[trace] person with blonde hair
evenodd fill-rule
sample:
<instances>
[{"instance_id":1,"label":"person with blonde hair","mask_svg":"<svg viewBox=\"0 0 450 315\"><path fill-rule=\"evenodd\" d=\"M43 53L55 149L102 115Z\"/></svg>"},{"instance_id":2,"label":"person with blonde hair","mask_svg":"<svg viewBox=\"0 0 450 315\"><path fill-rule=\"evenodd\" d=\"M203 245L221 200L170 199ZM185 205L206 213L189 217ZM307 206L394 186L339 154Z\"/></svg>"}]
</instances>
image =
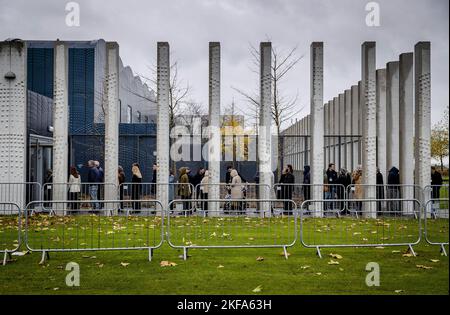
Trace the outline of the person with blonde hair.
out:
<instances>
[{"instance_id":1,"label":"person with blonde hair","mask_svg":"<svg viewBox=\"0 0 450 315\"><path fill-rule=\"evenodd\" d=\"M243 199L243 193L242 180L237 171L238 170L232 169L230 173L231 179L231 199L239 200ZM232 201L232 209L235 210L239 210L235 212L237 213L242 213L243 209L242 208L242 201Z\"/></svg>"},{"instance_id":2,"label":"person with blonde hair","mask_svg":"<svg viewBox=\"0 0 450 315\"><path fill-rule=\"evenodd\" d=\"M134 200L133 205L133 210L141 210L141 202L137 200L141 200L141 193L142 189L141 185L142 181L142 176L139 165L138 163L134 163L132 166L132 199Z\"/></svg>"}]
</instances>

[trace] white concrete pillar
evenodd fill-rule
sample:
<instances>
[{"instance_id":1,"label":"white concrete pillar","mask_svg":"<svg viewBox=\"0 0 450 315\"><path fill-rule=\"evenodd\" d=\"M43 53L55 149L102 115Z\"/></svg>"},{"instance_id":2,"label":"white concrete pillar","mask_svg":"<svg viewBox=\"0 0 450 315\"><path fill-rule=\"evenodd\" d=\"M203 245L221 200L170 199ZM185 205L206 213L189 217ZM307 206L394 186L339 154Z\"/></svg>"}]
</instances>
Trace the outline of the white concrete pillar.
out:
<instances>
[{"instance_id":1,"label":"white concrete pillar","mask_svg":"<svg viewBox=\"0 0 450 315\"><path fill-rule=\"evenodd\" d=\"M346 136L345 139L345 162L344 166L347 171L351 171L352 165L352 137L347 137L352 134L352 118L351 113L352 115L351 96L351 90L349 90L351 89L345 90L344 94L345 106L345 126L344 131Z\"/></svg>"},{"instance_id":2,"label":"white concrete pillar","mask_svg":"<svg viewBox=\"0 0 450 315\"><path fill-rule=\"evenodd\" d=\"M106 59L105 82L105 99L105 105L104 103L105 114L105 183L113 183L116 186L108 185L105 186L105 200L117 200L118 176L117 177L118 168L119 144L119 66L119 45L115 42L108 42L106 45ZM118 205L112 205L115 209Z\"/></svg>"},{"instance_id":3,"label":"white concrete pillar","mask_svg":"<svg viewBox=\"0 0 450 315\"><path fill-rule=\"evenodd\" d=\"M418 42L415 46L414 57L415 55L415 144L415 184L423 188L431 183L430 171L431 165L430 139L431 135L431 66L430 62L431 56L431 51L430 42ZM428 195L424 196L423 205L431 197Z\"/></svg>"},{"instance_id":4,"label":"white concrete pillar","mask_svg":"<svg viewBox=\"0 0 450 315\"><path fill-rule=\"evenodd\" d=\"M324 112L323 91L324 87L323 83L323 65L324 67L323 59L324 55L323 46L323 42L312 42L310 49L310 95L311 135L311 153L310 157L311 173L311 184L316 185L323 185L324 148ZM323 198L323 187L313 187L311 194L312 199L316 199L319 200ZM319 206L318 216L322 215L322 209L319 204L314 206Z\"/></svg>"},{"instance_id":5,"label":"white concrete pillar","mask_svg":"<svg viewBox=\"0 0 450 315\"><path fill-rule=\"evenodd\" d=\"M271 124L272 118L271 111L272 83L271 68L272 46L270 42L262 42L260 45L260 119L258 148L259 152L259 161L260 183L272 187L274 178L272 170L272 153ZM259 188L259 195L261 199L270 199L272 189L267 190L267 187L261 186ZM262 208L261 210L270 214L270 204L265 203L261 203Z\"/></svg>"},{"instance_id":6,"label":"white concrete pillar","mask_svg":"<svg viewBox=\"0 0 450 315\"><path fill-rule=\"evenodd\" d=\"M220 199L220 190L218 185L220 182L220 170L221 148L220 142L221 138L220 129L220 97L221 57L221 48L219 42L210 42L209 45L209 115L210 137L208 144L209 154L208 168L211 186L209 187L208 196L209 199ZM208 209L214 210L218 210L218 204L211 202Z\"/></svg>"},{"instance_id":7,"label":"white concrete pillar","mask_svg":"<svg viewBox=\"0 0 450 315\"><path fill-rule=\"evenodd\" d=\"M69 109L68 102L68 48L65 42L57 41L54 47L54 87L53 110L53 183L53 200L58 201L67 200L67 188L63 184L68 182L68 125L69 127L68 118Z\"/></svg>"},{"instance_id":8,"label":"white concrete pillar","mask_svg":"<svg viewBox=\"0 0 450 315\"><path fill-rule=\"evenodd\" d=\"M324 110L323 108L324 115L323 119L324 129L324 135L328 135L329 131L328 124L328 112L329 104L328 102L324 104ZM324 162L322 166L322 170L326 169L326 164L328 161L329 155L329 151L328 138L326 137L324 137L324 144L325 148L324 153ZM312 157L314 156L313 154Z\"/></svg>"},{"instance_id":9,"label":"white concrete pillar","mask_svg":"<svg viewBox=\"0 0 450 315\"><path fill-rule=\"evenodd\" d=\"M376 185L376 42L366 42L362 44L362 79L361 83L362 91L362 106L365 125L363 129L363 148L362 153L363 179L363 183L369 185ZM376 203L364 203L364 216L372 218L376 218ZM365 193L365 198L371 199L376 197L376 189L364 189Z\"/></svg>"},{"instance_id":10,"label":"white concrete pillar","mask_svg":"<svg viewBox=\"0 0 450 315\"><path fill-rule=\"evenodd\" d=\"M386 149L386 137L387 133L386 124L386 69L380 69L376 71L376 89L377 111L376 121L377 123L377 165L381 173L382 173L384 182L386 183L387 179Z\"/></svg>"},{"instance_id":11,"label":"white concrete pillar","mask_svg":"<svg viewBox=\"0 0 450 315\"><path fill-rule=\"evenodd\" d=\"M386 158L387 172L394 166L399 169L400 163L399 127L399 62L389 62L386 66L386 128L388 131L386 141Z\"/></svg>"},{"instance_id":12,"label":"white concrete pillar","mask_svg":"<svg viewBox=\"0 0 450 315\"><path fill-rule=\"evenodd\" d=\"M399 81L400 85L399 90L399 114L400 120L399 124L400 128L400 178L401 184L412 185L414 184L414 102L413 95L414 91L413 80L413 53L405 53L400 55L399 70ZM409 199L414 199L414 192L412 188L405 188L402 197ZM408 203L409 207L404 206L402 209L404 213L411 213L413 204Z\"/></svg>"},{"instance_id":13,"label":"white concrete pillar","mask_svg":"<svg viewBox=\"0 0 450 315\"><path fill-rule=\"evenodd\" d=\"M351 135L356 136L360 136L359 129L360 120L359 111L359 96L358 85L353 85L351 88L351 116L352 118ZM359 158L359 147L360 139L357 137L352 137L352 158L351 171L355 170L360 163Z\"/></svg>"},{"instance_id":14,"label":"white concrete pillar","mask_svg":"<svg viewBox=\"0 0 450 315\"><path fill-rule=\"evenodd\" d=\"M334 97L333 100L333 134L335 135L334 140L334 154L333 161L332 161L335 165L336 169L338 170L340 166L339 163L339 149L340 149L338 136L339 134L339 129L340 125L339 118L339 97Z\"/></svg>"},{"instance_id":15,"label":"white concrete pillar","mask_svg":"<svg viewBox=\"0 0 450 315\"><path fill-rule=\"evenodd\" d=\"M4 41L0 43L0 160L0 184L0 201L6 202L13 202L17 203L19 207L24 207L26 202L25 195L25 189L21 189L17 192L11 193L12 188L5 183L15 183L26 182L27 140L27 122L26 118L27 108L27 78L26 80L27 50L26 43L21 41Z\"/></svg>"},{"instance_id":16,"label":"white concrete pillar","mask_svg":"<svg viewBox=\"0 0 450 315\"><path fill-rule=\"evenodd\" d=\"M363 130L365 127L365 121L363 115L363 100L362 95L363 97L362 88L362 84L360 80L358 83L358 104L359 112L358 110L359 116L359 122L358 126L360 138L358 144L358 155L359 165L362 165L362 157L363 137Z\"/></svg>"},{"instance_id":17,"label":"white concrete pillar","mask_svg":"<svg viewBox=\"0 0 450 315\"><path fill-rule=\"evenodd\" d=\"M163 184L167 184L169 179L169 167L170 161L169 152L170 148L169 147L170 141L169 137L170 133L169 126L169 111L170 89L170 50L169 43L165 42L158 42L157 45L157 163L158 167L157 178L157 198L162 204L164 210L168 210L168 186Z\"/></svg>"},{"instance_id":18,"label":"white concrete pillar","mask_svg":"<svg viewBox=\"0 0 450 315\"><path fill-rule=\"evenodd\" d=\"M339 107L338 109L339 113L339 138L340 143L339 148L339 168L337 169L338 173L341 168L345 167L346 160L345 141L345 137L341 137L345 134L345 95L341 92L338 97Z\"/></svg>"}]
</instances>

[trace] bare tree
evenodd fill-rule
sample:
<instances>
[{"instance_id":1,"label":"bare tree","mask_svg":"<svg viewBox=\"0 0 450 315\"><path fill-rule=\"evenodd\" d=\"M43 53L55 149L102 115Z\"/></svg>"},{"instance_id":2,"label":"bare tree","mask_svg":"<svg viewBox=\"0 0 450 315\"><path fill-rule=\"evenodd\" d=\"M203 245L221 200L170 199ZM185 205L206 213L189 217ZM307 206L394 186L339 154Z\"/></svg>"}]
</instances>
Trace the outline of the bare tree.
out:
<instances>
[{"instance_id":1,"label":"bare tree","mask_svg":"<svg viewBox=\"0 0 450 315\"><path fill-rule=\"evenodd\" d=\"M276 134L279 140L278 145L277 176L279 175L282 165L282 160L284 153L284 148L283 143L280 138L282 128L286 122L299 113L304 108L297 105L298 93L292 97L288 97L282 90L282 84L287 75L297 64L304 56L297 56L297 46L286 52L281 51L278 47L272 45L272 57L271 74L273 87L272 92L271 112L276 130ZM258 92L249 93L238 88L233 87L251 106L242 113L254 119L258 125L259 116L261 107ZM252 45L250 45L250 52L252 56L252 63L251 70L255 73L259 74L260 60L260 55L258 50Z\"/></svg>"}]
</instances>

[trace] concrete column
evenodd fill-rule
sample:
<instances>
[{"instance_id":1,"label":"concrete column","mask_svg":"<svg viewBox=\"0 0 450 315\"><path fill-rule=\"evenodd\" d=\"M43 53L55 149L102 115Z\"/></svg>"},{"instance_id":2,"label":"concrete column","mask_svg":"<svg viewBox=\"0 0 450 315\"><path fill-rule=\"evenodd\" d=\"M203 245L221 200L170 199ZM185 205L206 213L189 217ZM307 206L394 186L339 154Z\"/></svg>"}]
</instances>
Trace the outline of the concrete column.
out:
<instances>
[{"instance_id":1,"label":"concrete column","mask_svg":"<svg viewBox=\"0 0 450 315\"><path fill-rule=\"evenodd\" d=\"M316 185L323 185L324 148L324 120L323 84L323 42L312 42L310 49L310 98L311 134L311 184ZM322 187L313 187L311 195L312 199L323 199L323 191ZM321 206L318 215L322 216Z\"/></svg>"},{"instance_id":2,"label":"concrete column","mask_svg":"<svg viewBox=\"0 0 450 315\"><path fill-rule=\"evenodd\" d=\"M362 155L363 131L365 123L363 116L363 107L362 94L363 96L362 89L362 84L360 80L358 83L358 105L359 111L358 109L359 117L359 122L358 126L360 138L358 144L358 155L359 165L362 165Z\"/></svg>"},{"instance_id":3,"label":"concrete column","mask_svg":"<svg viewBox=\"0 0 450 315\"><path fill-rule=\"evenodd\" d=\"M351 90L349 89L345 90L344 94L345 104L345 126L344 131L346 136L350 136L352 133L352 118L351 113L352 115L351 109L352 111L351 102ZM345 167L347 171L351 171L352 167L352 137L346 137L345 140L345 162L344 167Z\"/></svg>"},{"instance_id":4,"label":"concrete column","mask_svg":"<svg viewBox=\"0 0 450 315\"><path fill-rule=\"evenodd\" d=\"M105 183L112 183L116 186L106 185L105 188L105 200L113 200L117 199L118 176L117 177L119 148L119 64L119 45L113 41L106 44L106 60L105 83L105 105L104 103L105 112Z\"/></svg>"},{"instance_id":5,"label":"concrete column","mask_svg":"<svg viewBox=\"0 0 450 315\"><path fill-rule=\"evenodd\" d=\"M399 100L400 134L400 178L401 184L412 185L414 184L414 104L413 95L414 91L413 80L413 53L405 53L400 55L399 72L399 78L400 88ZM405 188L402 197L409 199L414 199L414 192L412 188ZM404 213L411 213L412 209L412 203L407 203L410 207L404 206L402 209Z\"/></svg>"},{"instance_id":6,"label":"concrete column","mask_svg":"<svg viewBox=\"0 0 450 315\"><path fill-rule=\"evenodd\" d=\"M420 42L415 45L414 57L415 55L415 144L415 183L422 188L430 184L431 180L430 176L431 160L430 144L431 130L431 64L430 66L431 51L430 42ZM423 204L431 197L429 195L424 197Z\"/></svg>"},{"instance_id":7,"label":"concrete column","mask_svg":"<svg viewBox=\"0 0 450 315\"><path fill-rule=\"evenodd\" d=\"M358 85L353 85L351 88L351 114L352 120L351 135L356 136L360 136L359 129L360 118L359 115L359 98ZM355 170L360 163L359 158L359 147L360 139L357 137L352 137L352 158L351 171Z\"/></svg>"},{"instance_id":8,"label":"concrete column","mask_svg":"<svg viewBox=\"0 0 450 315\"><path fill-rule=\"evenodd\" d=\"M260 45L260 119L258 148L259 152L259 162L260 184L267 185L273 187L272 157L271 120L272 120L271 111L272 84L271 67L272 47L270 42L262 42ZM268 187L260 186L259 189L261 199L270 199L272 189L267 190ZM262 203L262 210L270 214L270 204Z\"/></svg>"},{"instance_id":9,"label":"concrete column","mask_svg":"<svg viewBox=\"0 0 450 315\"><path fill-rule=\"evenodd\" d=\"M369 185L376 185L376 42L366 42L362 44L362 79L361 83L362 91L362 106L365 125L363 129L363 148L362 152L363 178L363 183ZM376 203L366 203L363 205L364 209L364 213L365 217L376 218ZM371 199L376 197L376 189L364 189L365 193L365 198Z\"/></svg>"},{"instance_id":10,"label":"concrete column","mask_svg":"<svg viewBox=\"0 0 450 315\"><path fill-rule=\"evenodd\" d=\"M328 130L328 122L327 124L328 118L328 112L327 114L328 108L328 103L326 103L324 104L323 113L324 133L324 135L327 135L329 131ZM325 166L328 160L328 150L329 152L328 145L328 138L326 137L324 137L324 162L322 166L322 170L326 168ZM312 125L314 129L314 123L312 119ZM311 154L312 158L314 157L313 153L312 155ZM313 144L313 140L312 138L312 142Z\"/></svg>"},{"instance_id":11,"label":"concrete column","mask_svg":"<svg viewBox=\"0 0 450 315\"><path fill-rule=\"evenodd\" d=\"M26 81L27 50L26 43L21 41L7 42L0 42L0 154L0 183L26 182L27 140L27 123L26 119L27 107L27 79ZM26 202L24 188L12 194L10 188L5 184L0 184L0 201L17 203L19 207L24 207Z\"/></svg>"},{"instance_id":12,"label":"concrete column","mask_svg":"<svg viewBox=\"0 0 450 315\"><path fill-rule=\"evenodd\" d=\"M208 169L210 178L210 183L214 185L209 187L208 196L209 199L219 199L220 197L218 184L220 183L220 170L221 148L220 142L221 138L220 129L220 87L221 65L221 48L219 42L210 42L209 45L209 115L210 139L208 143L209 155ZM209 209L214 210L218 210L218 203L210 203Z\"/></svg>"},{"instance_id":13,"label":"concrete column","mask_svg":"<svg viewBox=\"0 0 450 315\"><path fill-rule=\"evenodd\" d=\"M168 209L168 186L164 185L169 181L169 166L170 162L169 153L170 148L169 147L170 141L169 136L170 132L169 127L170 123L169 122L170 74L170 50L169 43L165 42L158 42L157 45L157 163L158 167L157 178L157 199L162 203L163 209Z\"/></svg>"},{"instance_id":14,"label":"concrete column","mask_svg":"<svg viewBox=\"0 0 450 315\"><path fill-rule=\"evenodd\" d=\"M68 111L69 113L68 101L68 48L65 42L57 41L54 47L54 87L53 110L53 182L60 185L53 185L53 200L58 201L67 200L67 187L61 184L68 182Z\"/></svg>"},{"instance_id":15,"label":"concrete column","mask_svg":"<svg viewBox=\"0 0 450 315\"><path fill-rule=\"evenodd\" d=\"M345 135L345 96L342 92L338 97L339 107L338 109L339 113L339 136ZM340 141L339 150L339 169L337 169L338 172L340 168L341 168L345 167L346 163L345 139L345 137L340 137L338 141Z\"/></svg>"},{"instance_id":16,"label":"concrete column","mask_svg":"<svg viewBox=\"0 0 450 315\"><path fill-rule=\"evenodd\" d=\"M387 180L386 151L386 137L387 133L386 124L386 69L381 69L376 71L376 89L377 111L376 121L377 123L377 165L381 172L385 183Z\"/></svg>"},{"instance_id":17,"label":"concrete column","mask_svg":"<svg viewBox=\"0 0 450 315\"><path fill-rule=\"evenodd\" d=\"M335 135L334 142L334 154L333 161L335 164L336 169L338 170L340 166L339 163L339 148L340 150L339 140L337 136L339 135L339 128L340 124L339 119L339 97L334 97L333 100L333 134Z\"/></svg>"},{"instance_id":18,"label":"concrete column","mask_svg":"<svg viewBox=\"0 0 450 315\"><path fill-rule=\"evenodd\" d=\"M399 62L389 62L386 66L386 128L388 131L386 141L386 159L387 171L394 166L398 168L400 164L399 125Z\"/></svg>"}]
</instances>

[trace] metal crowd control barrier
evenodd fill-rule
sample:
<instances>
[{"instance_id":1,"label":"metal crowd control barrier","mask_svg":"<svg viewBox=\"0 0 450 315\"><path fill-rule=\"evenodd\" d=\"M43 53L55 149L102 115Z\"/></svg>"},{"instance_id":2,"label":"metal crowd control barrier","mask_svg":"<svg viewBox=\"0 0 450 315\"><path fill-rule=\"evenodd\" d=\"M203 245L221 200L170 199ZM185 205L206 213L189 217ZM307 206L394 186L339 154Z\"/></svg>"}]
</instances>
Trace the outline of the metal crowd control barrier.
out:
<instances>
[{"instance_id":1,"label":"metal crowd control barrier","mask_svg":"<svg viewBox=\"0 0 450 315\"><path fill-rule=\"evenodd\" d=\"M297 240L297 205L291 200L257 199L231 199L231 208L227 209L226 205L230 200L219 199L205 200L203 206L214 204L219 206L214 209L210 207L205 209L206 215L196 212L192 204L195 200L185 200L175 200L171 202L173 210L167 213L167 241L172 248L183 249L183 257L186 261L188 249L197 248L282 248L285 258L288 259L287 248L293 246ZM282 213L282 215L262 216L253 215L244 209L244 203L254 203L260 207L269 207L269 209L258 209L260 213L270 212L274 213Z\"/></svg>"},{"instance_id":2,"label":"metal crowd control barrier","mask_svg":"<svg viewBox=\"0 0 450 315\"><path fill-rule=\"evenodd\" d=\"M232 184L220 183L210 183L206 184L199 184L195 186L196 198L199 200L203 200L208 199L208 196L210 196L209 192L216 188L219 190L219 199L231 199L231 193L233 186ZM242 199L259 199L260 187L263 187L266 192L270 193L270 185L265 184L245 183L240 183L238 188L242 194Z\"/></svg>"},{"instance_id":3,"label":"metal crowd control barrier","mask_svg":"<svg viewBox=\"0 0 450 315\"><path fill-rule=\"evenodd\" d=\"M40 183L34 182L25 182L21 183L0 183L0 202L5 202L7 203L12 202L17 204L23 209L29 202L38 200L42 200L42 191Z\"/></svg>"},{"instance_id":4,"label":"metal crowd control barrier","mask_svg":"<svg viewBox=\"0 0 450 315\"><path fill-rule=\"evenodd\" d=\"M6 265L8 257L11 259L11 254L19 250L21 245L21 209L17 203L7 202L0 202L0 253L3 254L3 259L2 264Z\"/></svg>"},{"instance_id":5,"label":"metal crowd control barrier","mask_svg":"<svg viewBox=\"0 0 450 315\"><path fill-rule=\"evenodd\" d=\"M158 199L157 194L159 188L166 185L168 190L169 201L179 198L181 198L181 194L184 193L184 189L188 190L190 193L189 199L195 199L196 197L193 184L177 183L123 183L119 185L119 198L122 202L120 204L120 209L123 211L129 211L138 208L143 208L148 209L151 204L151 201ZM131 200L141 200L137 204L130 201ZM150 199L150 203L146 202Z\"/></svg>"},{"instance_id":6,"label":"metal crowd control barrier","mask_svg":"<svg viewBox=\"0 0 450 315\"><path fill-rule=\"evenodd\" d=\"M445 199L431 199L426 202L424 209L425 209L424 218L424 229L425 239L429 245L439 245L441 249L441 253L447 257L447 253L445 249L445 245L449 246L449 198Z\"/></svg>"},{"instance_id":7,"label":"metal crowd control barrier","mask_svg":"<svg viewBox=\"0 0 450 315\"><path fill-rule=\"evenodd\" d=\"M152 212L144 210L135 211L126 214L109 216L108 214L118 208L119 200L104 200L104 209L84 208L85 201L54 201L49 203L56 214L61 214L55 216L37 213L33 214L31 210L34 205L43 203L48 201L39 201L28 204L25 210L25 239L26 247L31 251L42 252L42 263L49 257L49 252L101 251L126 250L148 250L148 260L152 259L153 250L158 248L162 245L164 237L164 211ZM154 208L162 209L161 201L153 200Z\"/></svg>"},{"instance_id":8,"label":"metal crowd control barrier","mask_svg":"<svg viewBox=\"0 0 450 315\"><path fill-rule=\"evenodd\" d=\"M309 200L302 203L300 234L301 243L308 248L315 248L319 257L321 257L320 248L355 247L403 246L408 246L411 254L415 255L412 245L417 245L421 239L421 226L420 219L421 205L419 201L415 199L393 199L390 201L400 201L408 203L408 208L412 212L377 210L376 203L385 200L375 199L361 199L355 200L362 204L359 218L352 216L336 218L327 218L323 216L324 203L329 202L326 200ZM311 206L308 211L313 213L310 218L305 218L303 212L306 206Z\"/></svg>"},{"instance_id":9,"label":"metal crowd control barrier","mask_svg":"<svg viewBox=\"0 0 450 315\"><path fill-rule=\"evenodd\" d=\"M43 185L42 200L47 202L40 203L41 207L35 209L35 211L52 212L52 210L48 208L57 193L61 193L61 198L57 200L75 201L92 202L96 208L101 208L104 201L103 200L105 196L105 189L111 188L117 193L117 186L113 183L82 183L78 184L62 183L47 183Z\"/></svg>"},{"instance_id":10,"label":"metal crowd control barrier","mask_svg":"<svg viewBox=\"0 0 450 315\"><path fill-rule=\"evenodd\" d=\"M279 183L274 185L274 190L276 194L277 198L286 199L292 199L297 205L301 205L306 200L312 200L315 190L319 189L322 193L323 199L333 199L325 204L329 213L333 213L338 216L345 210L346 192L345 186L341 184L287 184Z\"/></svg>"},{"instance_id":11,"label":"metal crowd control barrier","mask_svg":"<svg viewBox=\"0 0 450 315\"><path fill-rule=\"evenodd\" d=\"M359 201L355 201L352 199L380 199L377 203L377 211L404 211L406 214L412 211L406 207L411 206L411 204L402 202L402 200L412 200L410 199L422 200L423 192L420 186L416 185L403 184L395 185L378 184L374 185L366 184L352 184L347 187L347 201L346 206L349 212L358 214L361 204ZM394 201L394 199L401 199L398 201Z\"/></svg>"}]
</instances>

